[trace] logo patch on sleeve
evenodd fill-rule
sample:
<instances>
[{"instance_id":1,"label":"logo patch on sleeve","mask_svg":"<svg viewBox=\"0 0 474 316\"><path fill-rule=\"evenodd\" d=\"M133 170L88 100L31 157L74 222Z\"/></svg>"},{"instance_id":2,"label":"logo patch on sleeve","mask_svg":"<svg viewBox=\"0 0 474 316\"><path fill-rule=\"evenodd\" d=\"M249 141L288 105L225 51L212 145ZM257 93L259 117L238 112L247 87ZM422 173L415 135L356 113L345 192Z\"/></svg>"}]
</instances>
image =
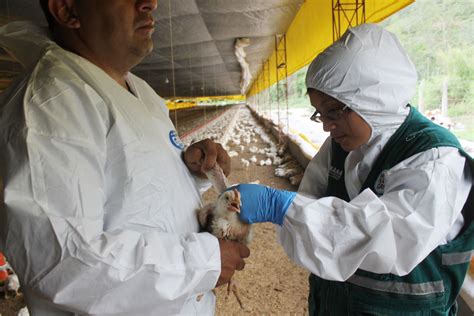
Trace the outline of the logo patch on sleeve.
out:
<instances>
[{"instance_id":1,"label":"logo patch on sleeve","mask_svg":"<svg viewBox=\"0 0 474 316\"><path fill-rule=\"evenodd\" d=\"M177 134L178 133L174 130L171 130L169 133L169 139L173 146L181 150L184 149L185 145L184 144L181 140Z\"/></svg>"}]
</instances>

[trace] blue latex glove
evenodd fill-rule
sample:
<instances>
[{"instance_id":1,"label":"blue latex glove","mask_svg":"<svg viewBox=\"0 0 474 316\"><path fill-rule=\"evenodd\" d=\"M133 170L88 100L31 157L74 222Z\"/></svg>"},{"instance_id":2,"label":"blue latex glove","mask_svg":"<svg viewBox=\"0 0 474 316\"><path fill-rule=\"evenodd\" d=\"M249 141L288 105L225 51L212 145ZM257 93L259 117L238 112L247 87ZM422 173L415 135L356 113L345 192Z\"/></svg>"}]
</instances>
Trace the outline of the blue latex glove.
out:
<instances>
[{"instance_id":1,"label":"blue latex glove","mask_svg":"<svg viewBox=\"0 0 474 316\"><path fill-rule=\"evenodd\" d=\"M251 223L262 222L271 222L275 224L282 225L284 217L296 194L296 192L284 191L261 185L253 184L240 184L235 187L241 194L241 204L240 219L245 222Z\"/></svg>"}]
</instances>

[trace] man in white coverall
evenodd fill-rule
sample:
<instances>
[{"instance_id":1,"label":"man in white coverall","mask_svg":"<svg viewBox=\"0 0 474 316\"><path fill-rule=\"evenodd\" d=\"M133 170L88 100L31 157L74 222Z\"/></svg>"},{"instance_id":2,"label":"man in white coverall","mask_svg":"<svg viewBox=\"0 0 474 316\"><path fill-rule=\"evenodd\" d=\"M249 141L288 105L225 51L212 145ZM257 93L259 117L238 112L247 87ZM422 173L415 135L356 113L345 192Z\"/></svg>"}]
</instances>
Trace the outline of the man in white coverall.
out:
<instances>
[{"instance_id":1,"label":"man in white coverall","mask_svg":"<svg viewBox=\"0 0 474 316\"><path fill-rule=\"evenodd\" d=\"M168 116L168 111L163 100L143 81L128 72L152 50L153 19L151 14L156 8L157 0L80 0L45 0L42 4L47 14L54 42L31 24L17 22L0 28L0 45L25 66L27 72L1 96L1 147L4 184L4 204L0 212L0 247L19 276L28 307L32 315L129 315L214 314L215 298L211 289L227 282L235 271L244 268L244 258L249 256L249 248L237 243L221 241L206 233L200 233L195 211L202 203L198 185L206 185L191 174L186 165L198 176L218 162L228 174L231 161L222 147L208 140L193 145L184 154L185 164L182 159L183 147Z\"/></svg>"},{"instance_id":2,"label":"man in white coverall","mask_svg":"<svg viewBox=\"0 0 474 316\"><path fill-rule=\"evenodd\" d=\"M250 222L272 222L280 225L279 233L280 241L289 257L297 263L311 271L309 303L310 315L454 315L457 308L455 301L466 273L474 244L472 175L474 171L472 158L463 151L456 138L447 130L431 122L407 103L415 93L417 76L416 70L394 35L376 25L366 24L347 31L343 37L317 56L308 69L306 83L311 104L316 110L311 119L321 122L330 135L308 166L297 193L251 184L239 184L242 201L241 219Z\"/></svg>"}]
</instances>

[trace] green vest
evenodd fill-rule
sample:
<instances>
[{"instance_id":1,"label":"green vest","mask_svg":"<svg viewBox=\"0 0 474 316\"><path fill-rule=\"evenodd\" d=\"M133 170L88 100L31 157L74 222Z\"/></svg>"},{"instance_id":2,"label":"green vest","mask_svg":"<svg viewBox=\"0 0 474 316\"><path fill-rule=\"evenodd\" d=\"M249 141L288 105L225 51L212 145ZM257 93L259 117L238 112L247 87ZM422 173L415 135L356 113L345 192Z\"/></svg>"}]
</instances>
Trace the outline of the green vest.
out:
<instances>
[{"instance_id":1,"label":"green vest","mask_svg":"<svg viewBox=\"0 0 474 316\"><path fill-rule=\"evenodd\" d=\"M328 281L314 275L310 276L309 315L455 315L457 311L455 300L459 293L470 262L471 253L474 248L474 225L472 220L474 211L474 191L472 187L462 211L465 223L461 231L455 239L444 245L439 246L407 275L401 277L391 274L377 274L359 269L345 282ZM411 108L410 114L390 139L375 162L361 190L369 188L379 196L383 194L383 179L379 179L383 171L391 168L400 162L418 153L441 146L456 147L469 163L474 178L474 160L463 151L455 136L445 129L433 123L424 117L415 109ZM326 196L334 196L349 201L344 181L344 164L347 153L337 143L332 142L332 157Z\"/></svg>"}]
</instances>

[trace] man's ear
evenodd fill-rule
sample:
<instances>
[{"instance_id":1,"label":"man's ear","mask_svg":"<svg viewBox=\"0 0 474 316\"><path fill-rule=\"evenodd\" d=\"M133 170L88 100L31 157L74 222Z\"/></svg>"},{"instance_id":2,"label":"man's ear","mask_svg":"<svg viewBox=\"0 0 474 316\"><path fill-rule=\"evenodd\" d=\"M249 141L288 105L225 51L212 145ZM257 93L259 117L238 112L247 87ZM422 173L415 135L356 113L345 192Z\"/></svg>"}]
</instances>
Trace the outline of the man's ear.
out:
<instances>
[{"instance_id":1,"label":"man's ear","mask_svg":"<svg viewBox=\"0 0 474 316\"><path fill-rule=\"evenodd\" d=\"M80 27L80 22L76 13L75 0L48 0L48 7L51 14L59 25L68 28L72 29L76 29Z\"/></svg>"}]
</instances>

